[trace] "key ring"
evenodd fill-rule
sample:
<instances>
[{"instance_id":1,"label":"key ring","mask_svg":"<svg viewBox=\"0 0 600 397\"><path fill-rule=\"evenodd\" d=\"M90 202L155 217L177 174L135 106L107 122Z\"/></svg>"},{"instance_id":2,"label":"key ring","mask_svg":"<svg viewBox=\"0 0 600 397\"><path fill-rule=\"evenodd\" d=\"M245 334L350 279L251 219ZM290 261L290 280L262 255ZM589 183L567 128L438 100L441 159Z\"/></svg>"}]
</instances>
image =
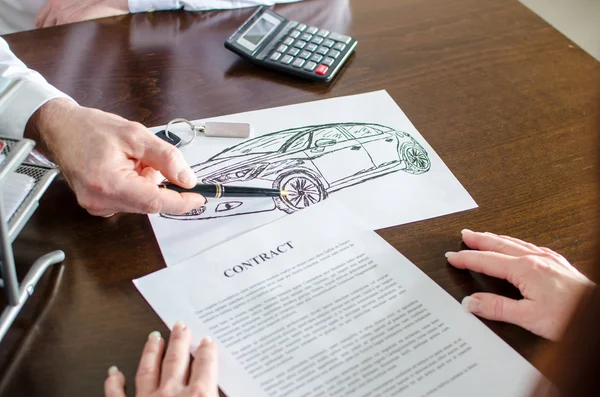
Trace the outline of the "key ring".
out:
<instances>
[{"instance_id":1,"label":"key ring","mask_svg":"<svg viewBox=\"0 0 600 397\"><path fill-rule=\"evenodd\" d=\"M177 118L170 121L165 128L165 134L169 139L173 139L169 132L169 128L174 124L179 123L185 123L189 126L193 133L193 137L186 142L184 142L179 146L182 147L191 144L195 139L197 137L197 133L206 131L204 126L196 125L186 119L182 118Z\"/></svg>"}]
</instances>

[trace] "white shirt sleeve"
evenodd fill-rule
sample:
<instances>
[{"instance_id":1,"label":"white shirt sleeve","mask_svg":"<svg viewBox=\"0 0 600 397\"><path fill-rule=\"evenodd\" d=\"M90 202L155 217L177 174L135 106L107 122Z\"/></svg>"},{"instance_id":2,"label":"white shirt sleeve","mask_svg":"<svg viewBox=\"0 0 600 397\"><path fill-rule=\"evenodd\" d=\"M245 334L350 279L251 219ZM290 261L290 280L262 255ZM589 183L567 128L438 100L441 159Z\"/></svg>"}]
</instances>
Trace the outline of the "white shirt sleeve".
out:
<instances>
[{"instance_id":1,"label":"white shirt sleeve","mask_svg":"<svg viewBox=\"0 0 600 397\"><path fill-rule=\"evenodd\" d=\"M202 11L207 10L230 9L253 7L261 5L265 5L270 6L279 3L291 3L300 1L302 0L128 0L130 12L134 13L158 10L165 10L178 9L182 8L188 11Z\"/></svg>"},{"instance_id":2,"label":"white shirt sleeve","mask_svg":"<svg viewBox=\"0 0 600 397\"><path fill-rule=\"evenodd\" d=\"M48 101L52 99L62 97L69 98L68 96L51 85L38 73L26 67L11 51L6 41L0 38L0 76L11 79L19 79L24 82L13 95L0 108L0 135L17 139L22 138L27 122L36 110Z\"/></svg>"}]
</instances>

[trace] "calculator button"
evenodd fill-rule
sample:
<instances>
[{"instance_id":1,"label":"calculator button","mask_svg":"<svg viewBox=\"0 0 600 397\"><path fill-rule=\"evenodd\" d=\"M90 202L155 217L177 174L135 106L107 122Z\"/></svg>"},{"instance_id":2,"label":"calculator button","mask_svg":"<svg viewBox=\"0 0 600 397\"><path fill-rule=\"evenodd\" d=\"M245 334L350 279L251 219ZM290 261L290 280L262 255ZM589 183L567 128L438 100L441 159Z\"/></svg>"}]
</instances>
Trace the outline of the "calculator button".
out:
<instances>
[{"instance_id":1,"label":"calculator button","mask_svg":"<svg viewBox=\"0 0 600 397\"><path fill-rule=\"evenodd\" d=\"M325 75L329 69L329 67L323 64L322 64L316 69L316 73L320 75Z\"/></svg>"},{"instance_id":2,"label":"calculator button","mask_svg":"<svg viewBox=\"0 0 600 397\"><path fill-rule=\"evenodd\" d=\"M297 26L296 29L300 31L304 31L307 27L307 25L303 24L301 24Z\"/></svg>"},{"instance_id":3,"label":"calculator button","mask_svg":"<svg viewBox=\"0 0 600 397\"><path fill-rule=\"evenodd\" d=\"M306 31L307 33L312 34L313 34L313 35L319 31L319 28L312 26L310 26Z\"/></svg>"},{"instance_id":4,"label":"calculator button","mask_svg":"<svg viewBox=\"0 0 600 397\"><path fill-rule=\"evenodd\" d=\"M301 35L300 40L302 40L308 42L312 39L313 35L305 33Z\"/></svg>"},{"instance_id":5,"label":"calculator button","mask_svg":"<svg viewBox=\"0 0 600 397\"><path fill-rule=\"evenodd\" d=\"M321 55L325 55L330 50L326 47L321 46L321 47L318 48L316 52L317 53Z\"/></svg>"},{"instance_id":6,"label":"calculator button","mask_svg":"<svg viewBox=\"0 0 600 397\"><path fill-rule=\"evenodd\" d=\"M306 61L305 60L300 58L295 58L297 59L293 62L293 66L300 68L304 65Z\"/></svg>"},{"instance_id":7,"label":"calculator button","mask_svg":"<svg viewBox=\"0 0 600 397\"><path fill-rule=\"evenodd\" d=\"M312 43L310 43L306 48L307 51L313 52L319 47L316 44Z\"/></svg>"},{"instance_id":8,"label":"calculator button","mask_svg":"<svg viewBox=\"0 0 600 397\"><path fill-rule=\"evenodd\" d=\"M279 52L275 52L271 55L270 59L273 61L276 61L280 59L282 55L283 54Z\"/></svg>"},{"instance_id":9,"label":"calculator button","mask_svg":"<svg viewBox=\"0 0 600 397\"><path fill-rule=\"evenodd\" d=\"M294 42L294 38L290 37L288 37L284 39L283 43L284 45L288 45L288 46L292 44Z\"/></svg>"},{"instance_id":10,"label":"calculator button","mask_svg":"<svg viewBox=\"0 0 600 397\"><path fill-rule=\"evenodd\" d=\"M289 35L290 37L295 38L299 37L301 33L297 30L293 30Z\"/></svg>"},{"instance_id":11,"label":"calculator button","mask_svg":"<svg viewBox=\"0 0 600 397\"><path fill-rule=\"evenodd\" d=\"M324 29L322 29L317 32L317 35L325 38L326 37L330 34L330 32Z\"/></svg>"},{"instance_id":12,"label":"calculator button","mask_svg":"<svg viewBox=\"0 0 600 397\"><path fill-rule=\"evenodd\" d=\"M303 49L306 45L307 43L304 41L298 40L300 41L295 41L297 42L293 45L296 47L300 49Z\"/></svg>"},{"instance_id":13,"label":"calculator button","mask_svg":"<svg viewBox=\"0 0 600 397\"><path fill-rule=\"evenodd\" d=\"M336 33L331 33L329 37L330 39L341 42L345 44L349 44L351 40L351 37L344 35Z\"/></svg>"},{"instance_id":14,"label":"calculator button","mask_svg":"<svg viewBox=\"0 0 600 397\"><path fill-rule=\"evenodd\" d=\"M312 54L311 52L304 50L297 56L300 58L304 59L308 59Z\"/></svg>"},{"instance_id":15,"label":"calculator button","mask_svg":"<svg viewBox=\"0 0 600 397\"><path fill-rule=\"evenodd\" d=\"M327 55L332 58L337 59L341 53L339 51L335 50L331 50Z\"/></svg>"},{"instance_id":16,"label":"calculator button","mask_svg":"<svg viewBox=\"0 0 600 397\"><path fill-rule=\"evenodd\" d=\"M343 51L346 47L346 45L340 42L338 42L338 44L337 42L333 48L336 50Z\"/></svg>"},{"instance_id":17,"label":"calculator button","mask_svg":"<svg viewBox=\"0 0 600 397\"><path fill-rule=\"evenodd\" d=\"M328 39L326 40L321 44L324 46L329 48L333 46L336 43L332 40Z\"/></svg>"},{"instance_id":18,"label":"calculator button","mask_svg":"<svg viewBox=\"0 0 600 397\"><path fill-rule=\"evenodd\" d=\"M307 62L304 68L304 69L312 72L316 67L318 65L314 62L311 61Z\"/></svg>"},{"instance_id":19,"label":"calculator button","mask_svg":"<svg viewBox=\"0 0 600 397\"><path fill-rule=\"evenodd\" d=\"M322 37L318 36L314 36L312 40L312 44L313 43L318 45L322 43L324 39Z\"/></svg>"},{"instance_id":20,"label":"calculator button","mask_svg":"<svg viewBox=\"0 0 600 397\"><path fill-rule=\"evenodd\" d=\"M288 54L292 56L296 56L300 51L299 49L295 48L291 48L288 52Z\"/></svg>"},{"instance_id":21,"label":"calculator button","mask_svg":"<svg viewBox=\"0 0 600 397\"><path fill-rule=\"evenodd\" d=\"M289 29L291 29L295 27L299 24L297 21L289 21L288 24Z\"/></svg>"},{"instance_id":22,"label":"calculator button","mask_svg":"<svg viewBox=\"0 0 600 397\"><path fill-rule=\"evenodd\" d=\"M287 55L283 57L280 62L284 64L289 64L293 61L294 57L289 55Z\"/></svg>"},{"instance_id":23,"label":"calculator button","mask_svg":"<svg viewBox=\"0 0 600 397\"><path fill-rule=\"evenodd\" d=\"M335 59L330 57L326 57L323 61L322 63L328 66L331 66L335 61Z\"/></svg>"},{"instance_id":24,"label":"calculator button","mask_svg":"<svg viewBox=\"0 0 600 397\"><path fill-rule=\"evenodd\" d=\"M318 54L314 54L310 60L315 62L318 63L323 59L323 56Z\"/></svg>"},{"instance_id":25,"label":"calculator button","mask_svg":"<svg viewBox=\"0 0 600 397\"><path fill-rule=\"evenodd\" d=\"M287 51L288 50L288 46L283 44L278 47L277 51L283 53Z\"/></svg>"}]
</instances>

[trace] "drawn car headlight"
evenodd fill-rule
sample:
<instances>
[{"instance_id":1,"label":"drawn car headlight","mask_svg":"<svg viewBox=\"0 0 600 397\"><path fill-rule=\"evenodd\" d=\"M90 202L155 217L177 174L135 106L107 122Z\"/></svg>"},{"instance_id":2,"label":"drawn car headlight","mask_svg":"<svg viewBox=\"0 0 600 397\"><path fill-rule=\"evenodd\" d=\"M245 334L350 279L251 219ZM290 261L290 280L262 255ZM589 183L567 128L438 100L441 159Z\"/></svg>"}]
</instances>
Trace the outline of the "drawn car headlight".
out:
<instances>
[{"instance_id":1,"label":"drawn car headlight","mask_svg":"<svg viewBox=\"0 0 600 397\"><path fill-rule=\"evenodd\" d=\"M221 184L225 183L245 181L253 179L257 177L267 166L267 164L256 164L251 166L242 168L223 174L217 173L203 179L203 183L217 183Z\"/></svg>"}]
</instances>

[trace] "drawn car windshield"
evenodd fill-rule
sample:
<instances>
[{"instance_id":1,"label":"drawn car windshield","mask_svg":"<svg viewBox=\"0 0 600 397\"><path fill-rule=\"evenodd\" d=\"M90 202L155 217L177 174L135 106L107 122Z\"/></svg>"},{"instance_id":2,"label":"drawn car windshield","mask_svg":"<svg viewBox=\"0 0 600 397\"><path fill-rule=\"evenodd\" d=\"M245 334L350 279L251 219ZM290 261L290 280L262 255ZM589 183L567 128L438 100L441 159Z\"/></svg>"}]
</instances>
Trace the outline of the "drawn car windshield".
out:
<instances>
[{"instance_id":1,"label":"drawn car windshield","mask_svg":"<svg viewBox=\"0 0 600 397\"><path fill-rule=\"evenodd\" d=\"M276 134L270 134L261 138L255 138L228 149L217 155L211 158L211 160L242 156L249 154L265 154L280 151L290 138L296 135L300 131L289 131Z\"/></svg>"},{"instance_id":2,"label":"drawn car windshield","mask_svg":"<svg viewBox=\"0 0 600 397\"><path fill-rule=\"evenodd\" d=\"M369 126L359 125L354 126L346 127L346 130L356 139L369 137L381 134L381 133L385 131L381 131ZM384 132L389 132L388 130Z\"/></svg>"}]
</instances>

